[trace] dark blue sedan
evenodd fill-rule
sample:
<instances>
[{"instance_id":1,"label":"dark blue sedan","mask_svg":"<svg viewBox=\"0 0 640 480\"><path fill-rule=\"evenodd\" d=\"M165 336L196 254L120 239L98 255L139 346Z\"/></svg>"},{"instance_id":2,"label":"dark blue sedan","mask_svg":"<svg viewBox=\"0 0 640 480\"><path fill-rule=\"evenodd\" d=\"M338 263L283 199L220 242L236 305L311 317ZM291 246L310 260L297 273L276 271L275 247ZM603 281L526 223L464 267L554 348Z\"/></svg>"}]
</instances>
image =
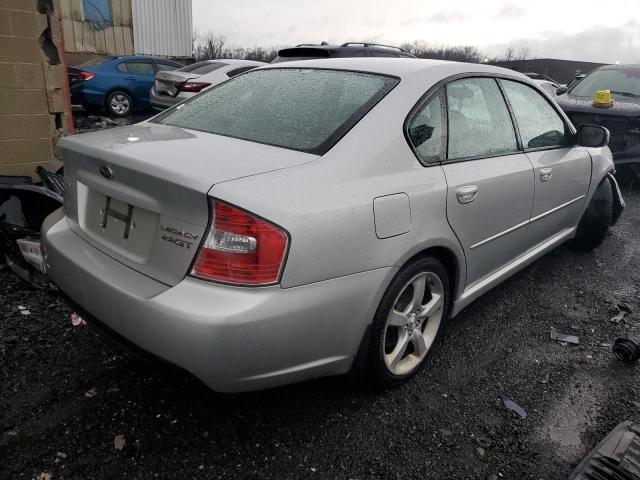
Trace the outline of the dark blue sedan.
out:
<instances>
[{"instance_id":1,"label":"dark blue sedan","mask_svg":"<svg viewBox=\"0 0 640 480\"><path fill-rule=\"evenodd\" d=\"M105 108L111 114L115 116L126 116L134 110L143 110L150 107L149 92L154 82L156 72L164 70L174 70L183 66L176 62L165 59L147 56L114 56L93 59L78 66L68 68L68 73L72 104L84 106L87 110L96 111Z\"/></svg>"}]
</instances>

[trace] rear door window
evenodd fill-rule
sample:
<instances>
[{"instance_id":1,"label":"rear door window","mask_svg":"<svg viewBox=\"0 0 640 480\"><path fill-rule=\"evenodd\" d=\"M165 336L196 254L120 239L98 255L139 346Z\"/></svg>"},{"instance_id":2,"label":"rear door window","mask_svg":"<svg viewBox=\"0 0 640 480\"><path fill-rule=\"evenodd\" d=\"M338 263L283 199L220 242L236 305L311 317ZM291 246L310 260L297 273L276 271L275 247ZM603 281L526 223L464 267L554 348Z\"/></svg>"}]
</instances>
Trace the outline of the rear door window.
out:
<instances>
[{"instance_id":1,"label":"rear door window","mask_svg":"<svg viewBox=\"0 0 640 480\"><path fill-rule=\"evenodd\" d=\"M446 87L448 126L448 159L455 159L495 156L517 152L518 148L513 124L507 107L496 81L492 78L468 78L450 82Z\"/></svg>"},{"instance_id":2,"label":"rear door window","mask_svg":"<svg viewBox=\"0 0 640 480\"><path fill-rule=\"evenodd\" d=\"M543 148L564 147L571 144L571 134L567 129L564 121L558 113L542 95L531 87L522 83L501 79L500 81L513 111L520 134L524 148Z\"/></svg>"},{"instance_id":3,"label":"rear door window","mask_svg":"<svg viewBox=\"0 0 640 480\"><path fill-rule=\"evenodd\" d=\"M154 75L155 73L153 66L150 62L123 62L127 69L129 73L149 75ZM118 66L124 65L122 63Z\"/></svg>"},{"instance_id":4,"label":"rear door window","mask_svg":"<svg viewBox=\"0 0 640 480\"><path fill-rule=\"evenodd\" d=\"M156 117L153 121L178 127L203 131L321 155L329 149L399 82L398 78L377 74L352 72L348 71L301 68L252 70L204 92Z\"/></svg>"}]
</instances>

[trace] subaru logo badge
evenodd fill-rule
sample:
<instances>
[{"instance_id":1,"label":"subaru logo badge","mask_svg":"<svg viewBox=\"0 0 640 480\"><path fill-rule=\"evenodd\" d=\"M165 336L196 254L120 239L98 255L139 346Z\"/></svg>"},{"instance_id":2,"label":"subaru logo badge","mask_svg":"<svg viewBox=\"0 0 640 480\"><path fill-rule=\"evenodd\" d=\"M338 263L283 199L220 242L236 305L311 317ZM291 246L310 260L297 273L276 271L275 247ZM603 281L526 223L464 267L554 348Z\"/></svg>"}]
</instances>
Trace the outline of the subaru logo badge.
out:
<instances>
[{"instance_id":1,"label":"subaru logo badge","mask_svg":"<svg viewBox=\"0 0 640 480\"><path fill-rule=\"evenodd\" d=\"M105 165L101 165L99 169L100 172L103 177L109 180L113 178L113 173L112 169Z\"/></svg>"}]
</instances>

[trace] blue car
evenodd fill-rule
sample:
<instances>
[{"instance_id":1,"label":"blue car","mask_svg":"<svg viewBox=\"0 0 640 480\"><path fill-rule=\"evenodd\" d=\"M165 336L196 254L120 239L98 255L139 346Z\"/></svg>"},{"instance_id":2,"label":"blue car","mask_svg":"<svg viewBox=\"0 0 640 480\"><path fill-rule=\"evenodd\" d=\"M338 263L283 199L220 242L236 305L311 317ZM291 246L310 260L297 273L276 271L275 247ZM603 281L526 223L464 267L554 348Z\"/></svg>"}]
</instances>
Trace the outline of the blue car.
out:
<instances>
[{"instance_id":1,"label":"blue car","mask_svg":"<svg viewBox=\"0 0 640 480\"><path fill-rule=\"evenodd\" d=\"M78 66L67 68L72 104L84 106L88 111L97 111L104 108L112 115L122 117L130 114L135 110L142 110L150 108L149 93L154 83L156 72L164 70L174 70L184 66L171 60L148 56L112 56L93 59Z\"/></svg>"}]
</instances>

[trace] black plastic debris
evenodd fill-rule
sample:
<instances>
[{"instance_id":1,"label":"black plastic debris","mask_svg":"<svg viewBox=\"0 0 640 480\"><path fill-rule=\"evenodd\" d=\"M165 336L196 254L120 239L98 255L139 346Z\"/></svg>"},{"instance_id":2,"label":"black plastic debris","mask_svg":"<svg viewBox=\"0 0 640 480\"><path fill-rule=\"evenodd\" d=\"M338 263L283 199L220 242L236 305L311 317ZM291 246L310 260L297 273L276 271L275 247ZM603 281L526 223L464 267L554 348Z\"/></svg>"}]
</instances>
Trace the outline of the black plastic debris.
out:
<instances>
[{"instance_id":1,"label":"black plastic debris","mask_svg":"<svg viewBox=\"0 0 640 480\"><path fill-rule=\"evenodd\" d=\"M640 358L640 345L634 341L630 339L626 338L618 338L614 343L612 350L615 356L622 361L626 363L633 363L637 362Z\"/></svg>"},{"instance_id":2,"label":"black plastic debris","mask_svg":"<svg viewBox=\"0 0 640 480\"><path fill-rule=\"evenodd\" d=\"M30 177L0 176L0 263L4 263L16 274L26 281L39 288L49 289L53 287L44 274L44 263L40 245L40 228L45 218L51 213L63 205L63 180L62 171L50 172L39 166L36 172L41 181L34 183Z\"/></svg>"},{"instance_id":3,"label":"black plastic debris","mask_svg":"<svg viewBox=\"0 0 640 480\"><path fill-rule=\"evenodd\" d=\"M640 480L640 426L630 421L625 421L617 426L598 446L585 457L571 474L567 480Z\"/></svg>"},{"instance_id":4,"label":"black plastic debris","mask_svg":"<svg viewBox=\"0 0 640 480\"><path fill-rule=\"evenodd\" d=\"M502 396L501 399L503 404L505 408L514 412L522 418L526 418L527 415L524 409L512 400L506 396Z\"/></svg>"},{"instance_id":5,"label":"black plastic debris","mask_svg":"<svg viewBox=\"0 0 640 480\"><path fill-rule=\"evenodd\" d=\"M552 328L550 332L552 341L553 339L559 342L575 344L580 344L578 336L571 335L557 331L555 328Z\"/></svg>"}]
</instances>

